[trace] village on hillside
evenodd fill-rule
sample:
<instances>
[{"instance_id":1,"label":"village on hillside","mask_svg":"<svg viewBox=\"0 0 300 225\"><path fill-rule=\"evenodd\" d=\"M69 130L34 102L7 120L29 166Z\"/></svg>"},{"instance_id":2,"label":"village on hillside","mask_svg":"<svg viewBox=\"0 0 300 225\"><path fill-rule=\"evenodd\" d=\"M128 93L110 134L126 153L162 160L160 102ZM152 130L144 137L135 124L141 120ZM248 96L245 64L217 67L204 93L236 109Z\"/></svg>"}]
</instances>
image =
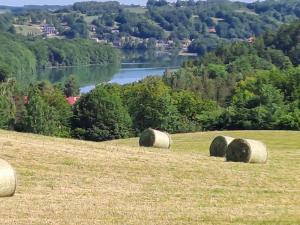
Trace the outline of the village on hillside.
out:
<instances>
[{"instance_id":1,"label":"village on hillside","mask_svg":"<svg viewBox=\"0 0 300 225\"><path fill-rule=\"evenodd\" d=\"M52 12L45 12L44 15L37 15L33 12L24 13L15 17L13 27L14 25L15 32L27 36L40 36L44 38L60 38L58 39L83 37L94 41L97 43L107 43L117 48L133 50L134 49L154 49L163 52L173 52L175 48L179 55L189 55L196 56L198 55L197 51L193 51L192 44L196 39L192 37L176 37L168 31L160 28L157 24L152 25L163 33L156 36L147 34L143 35L127 31L122 24L110 18L104 18L104 15L91 15L73 11L67 13L54 11ZM206 36L202 37L206 40L218 40L219 38L216 26L225 20L221 18L211 17L212 22L210 26L205 26L201 28ZM144 13L147 9L146 7L136 6L127 7L128 12L138 15ZM243 39L239 38L231 39L238 41L245 41L251 43L253 43L255 39L254 35L248 37ZM199 20L197 15L191 16L195 20ZM202 45L208 45L207 41Z\"/></svg>"}]
</instances>

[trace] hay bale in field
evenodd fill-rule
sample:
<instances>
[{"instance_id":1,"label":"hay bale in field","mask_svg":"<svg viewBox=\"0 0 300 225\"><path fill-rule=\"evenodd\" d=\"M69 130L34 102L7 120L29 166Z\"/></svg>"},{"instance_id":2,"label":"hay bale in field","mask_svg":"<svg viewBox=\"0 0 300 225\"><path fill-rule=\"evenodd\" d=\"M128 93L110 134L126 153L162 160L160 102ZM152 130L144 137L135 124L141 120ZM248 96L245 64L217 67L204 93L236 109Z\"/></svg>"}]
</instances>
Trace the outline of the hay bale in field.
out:
<instances>
[{"instance_id":1,"label":"hay bale in field","mask_svg":"<svg viewBox=\"0 0 300 225\"><path fill-rule=\"evenodd\" d=\"M229 161L237 162L254 163L265 163L267 160L268 156L267 149L265 144L259 141L247 139L234 139L229 145L227 149L226 156L226 160Z\"/></svg>"},{"instance_id":2,"label":"hay bale in field","mask_svg":"<svg viewBox=\"0 0 300 225\"><path fill-rule=\"evenodd\" d=\"M164 132L163 132L149 128L142 132L141 136L140 134L139 145L142 146L147 147L166 148L170 148L172 143L172 141L170 135Z\"/></svg>"},{"instance_id":3,"label":"hay bale in field","mask_svg":"<svg viewBox=\"0 0 300 225\"><path fill-rule=\"evenodd\" d=\"M212 142L210 146L209 152L210 150L210 156L221 157L225 157L228 145L234 140L234 138L227 136L217 136Z\"/></svg>"},{"instance_id":4,"label":"hay bale in field","mask_svg":"<svg viewBox=\"0 0 300 225\"><path fill-rule=\"evenodd\" d=\"M12 166L4 160L0 159L0 197L10 197L14 195L16 188L16 174Z\"/></svg>"}]
</instances>

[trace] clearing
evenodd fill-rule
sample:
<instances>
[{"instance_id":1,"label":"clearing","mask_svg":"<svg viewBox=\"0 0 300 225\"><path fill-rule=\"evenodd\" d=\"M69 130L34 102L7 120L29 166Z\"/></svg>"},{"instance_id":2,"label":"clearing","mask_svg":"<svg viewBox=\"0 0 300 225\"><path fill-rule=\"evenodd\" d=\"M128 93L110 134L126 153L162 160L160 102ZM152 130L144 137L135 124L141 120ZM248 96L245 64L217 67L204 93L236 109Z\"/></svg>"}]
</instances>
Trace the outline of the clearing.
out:
<instances>
[{"instance_id":1,"label":"clearing","mask_svg":"<svg viewBox=\"0 0 300 225\"><path fill-rule=\"evenodd\" d=\"M18 188L14 197L0 199L0 224L11 225L32 224L37 225L56 224L123 224L145 225L188 224L261 224L300 224L300 132L276 131L252 131L214 132L172 135L174 142L172 150L138 148L138 139L131 139L97 143L10 132L0 130L0 158L8 161L15 167L18 177ZM269 161L264 165L225 162L223 158L208 157L208 148L213 137L221 134L262 140L268 145Z\"/></svg>"},{"instance_id":2,"label":"clearing","mask_svg":"<svg viewBox=\"0 0 300 225\"><path fill-rule=\"evenodd\" d=\"M42 35L42 32L39 25L14 25L15 29L16 29L16 33L19 34L26 36L29 35L37 36L38 35Z\"/></svg>"}]
</instances>

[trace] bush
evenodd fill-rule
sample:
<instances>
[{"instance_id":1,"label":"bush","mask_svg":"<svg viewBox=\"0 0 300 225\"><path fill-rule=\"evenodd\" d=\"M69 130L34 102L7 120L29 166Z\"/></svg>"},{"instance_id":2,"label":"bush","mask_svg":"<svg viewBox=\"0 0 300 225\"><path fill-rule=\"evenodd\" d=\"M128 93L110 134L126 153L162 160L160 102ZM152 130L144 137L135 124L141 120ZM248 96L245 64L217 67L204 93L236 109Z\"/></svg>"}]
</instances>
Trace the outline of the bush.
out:
<instances>
[{"instance_id":1,"label":"bush","mask_svg":"<svg viewBox=\"0 0 300 225\"><path fill-rule=\"evenodd\" d=\"M103 86L99 86L91 92L83 96L75 106L73 111L74 115L72 122L73 134L74 137L87 140L99 141L110 140L129 137L132 136L132 122L127 110L123 104L121 98L107 87L102 85Z\"/></svg>"}]
</instances>

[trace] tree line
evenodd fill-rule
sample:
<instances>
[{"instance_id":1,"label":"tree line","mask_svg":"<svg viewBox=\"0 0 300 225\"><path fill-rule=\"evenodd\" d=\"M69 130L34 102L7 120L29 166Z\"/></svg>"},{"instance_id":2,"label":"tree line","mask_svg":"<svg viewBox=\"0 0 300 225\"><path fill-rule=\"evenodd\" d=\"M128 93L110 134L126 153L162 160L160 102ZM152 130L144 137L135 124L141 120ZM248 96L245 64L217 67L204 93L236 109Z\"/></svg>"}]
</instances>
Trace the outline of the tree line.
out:
<instances>
[{"instance_id":1,"label":"tree line","mask_svg":"<svg viewBox=\"0 0 300 225\"><path fill-rule=\"evenodd\" d=\"M0 32L0 66L6 68L9 72L9 74L16 76L20 74L30 79L36 72L36 68L42 68L54 66L73 66L78 65L99 64L104 65L118 63L119 61L119 52L108 44L100 44L89 40L79 39L69 40L32 38L26 38L17 36L4 32Z\"/></svg>"}]
</instances>

